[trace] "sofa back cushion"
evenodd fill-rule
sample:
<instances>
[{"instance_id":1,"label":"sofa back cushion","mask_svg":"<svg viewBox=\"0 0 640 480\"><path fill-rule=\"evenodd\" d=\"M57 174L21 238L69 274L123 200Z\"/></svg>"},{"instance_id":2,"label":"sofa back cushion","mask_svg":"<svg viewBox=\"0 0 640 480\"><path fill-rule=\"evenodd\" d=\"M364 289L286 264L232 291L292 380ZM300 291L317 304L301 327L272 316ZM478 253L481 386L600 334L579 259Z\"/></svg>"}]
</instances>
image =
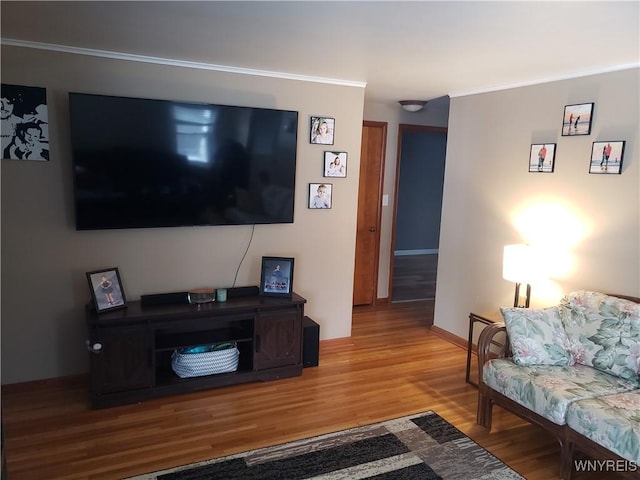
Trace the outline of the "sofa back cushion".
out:
<instances>
[{"instance_id":1,"label":"sofa back cushion","mask_svg":"<svg viewBox=\"0 0 640 480\"><path fill-rule=\"evenodd\" d=\"M636 380L640 371L640 304L601 293L588 291L576 291L563 298L560 304L562 321L569 340L570 350L576 363L593 367L629 380Z\"/></svg>"},{"instance_id":2,"label":"sofa back cushion","mask_svg":"<svg viewBox=\"0 0 640 480\"><path fill-rule=\"evenodd\" d=\"M575 364L569 348L569 342L562 323L558 306L541 309L523 308L501 308L501 312L504 318L508 336L513 356L513 362L520 366L543 365L570 366Z\"/></svg>"}]
</instances>

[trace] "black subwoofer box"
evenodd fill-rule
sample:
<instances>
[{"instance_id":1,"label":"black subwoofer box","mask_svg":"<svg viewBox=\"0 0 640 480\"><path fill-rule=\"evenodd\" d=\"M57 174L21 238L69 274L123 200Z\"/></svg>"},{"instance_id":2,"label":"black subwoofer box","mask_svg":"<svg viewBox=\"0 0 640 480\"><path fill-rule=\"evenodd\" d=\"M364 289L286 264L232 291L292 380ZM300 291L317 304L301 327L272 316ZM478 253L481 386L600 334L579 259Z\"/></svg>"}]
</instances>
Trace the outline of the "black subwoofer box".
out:
<instances>
[{"instance_id":1,"label":"black subwoofer box","mask_svg":"<svg viewBox=\"0 0 640 480\"><path fill-rule=\"evenodd\" d=\"M319 325L309 317L305 316L302 323L303 331L303 348L302 352L303 360L303 368L319 366Z\"/></svg>"}]
</instances>

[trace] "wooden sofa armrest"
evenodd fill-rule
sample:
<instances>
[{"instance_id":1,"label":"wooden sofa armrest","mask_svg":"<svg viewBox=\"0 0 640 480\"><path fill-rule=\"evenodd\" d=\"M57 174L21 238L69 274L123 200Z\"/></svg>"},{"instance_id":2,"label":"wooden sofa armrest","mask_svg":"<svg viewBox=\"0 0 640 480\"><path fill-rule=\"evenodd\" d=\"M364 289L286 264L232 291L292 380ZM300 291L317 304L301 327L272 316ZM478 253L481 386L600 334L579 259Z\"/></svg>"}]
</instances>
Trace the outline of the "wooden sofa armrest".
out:
<instances>
[{"instance_id":1,"label":"wooden sofa armrest","mask_svg":"<svg viewBox=\"0 0 640 480\"><path fill-rule=\"evenodd\" d=\"M494 323L484 328L479 336L477 349L478 359L478 381L481 382L483 377L482 372L484 364L490 359L495 358L505 358L511 355L505 323ZM493 345L497 349L490 350ZM499 334L502 338L496 338Z\"/></svg>"},{"instance_id":2,"label":"wooden sofa armrest","mask_svg":"<svg viewBox=\"0 0 640 480\"><path fill-rule=\"evenodd\" d=\"M507 335L505 323L494 323L485 327L480 334L478 341L477 351L478 357L478 398L477 421L478 425L491 429L492 417L492 410L493 402L491 389L483 382L483 368L485 363L492 358L504 358L510 355L510 350ZM491 346L497 347L492 351Z\"/></svg>"}]
</instances>

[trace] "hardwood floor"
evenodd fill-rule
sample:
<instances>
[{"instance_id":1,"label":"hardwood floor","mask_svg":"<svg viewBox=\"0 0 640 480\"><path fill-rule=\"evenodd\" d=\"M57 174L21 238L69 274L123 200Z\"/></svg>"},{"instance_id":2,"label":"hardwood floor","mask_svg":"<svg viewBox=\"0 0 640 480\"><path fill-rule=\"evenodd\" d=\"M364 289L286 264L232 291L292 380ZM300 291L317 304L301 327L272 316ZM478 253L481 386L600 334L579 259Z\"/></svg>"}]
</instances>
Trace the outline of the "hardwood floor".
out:
<instances>
[{"instance_id":1,"label":"hardwood floor","mask_svg":"<svg viewBox=\"0 0 640 480\"><path fill-rule=\"evenodd\" d=\"M422 300L435 300L438 254L426 254L424 255L400 255L394 256L391 300L395 303Z\"/></svg>"},{"instance_id":2,"label":"hardwood floor","mask_svg":"<svg viewBox=\"0 0 640 480\"><path fill-rule=\"evenodd\" d=\"M545 480L558 477L559 448L545 432L498 408L494 411L494 426L491 432L475 424L477 390L464 382L466 351L436 336L428 327L432 322L433 302L411 302L377 307L359 307L354 310L353 334L351 338L321 342L320 367L304 369L303 376L271 382L240 385L159 399L140 404L97 410L90 410L84 378L71 382L52 381L2 387L2 402L9 480L38 479L117 479L397 417L432 409L530 480ZM578 473L576 480L602 478L602 474L592 476Z\"/></svg>"}]
</instances>

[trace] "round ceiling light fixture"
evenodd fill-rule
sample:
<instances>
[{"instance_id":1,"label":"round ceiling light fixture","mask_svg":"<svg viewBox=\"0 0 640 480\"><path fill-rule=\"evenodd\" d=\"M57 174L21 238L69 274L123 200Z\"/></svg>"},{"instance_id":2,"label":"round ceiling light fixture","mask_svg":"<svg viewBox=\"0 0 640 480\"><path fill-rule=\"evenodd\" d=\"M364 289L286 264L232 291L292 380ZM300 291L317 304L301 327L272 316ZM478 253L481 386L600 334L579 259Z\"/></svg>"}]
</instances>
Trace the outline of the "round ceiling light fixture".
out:
<instances>
[{"instance_id":1,"label":"round ceiling light fixture","mask_svg":"<svg viewBox=\"0 0 640 480\"><path fill-rule=\"evenodd\" d=\"M420 100L403 100L399 102L403 109L409 112L417 112L423 109L427 102Z\"/></svg>"}]
</instances>

